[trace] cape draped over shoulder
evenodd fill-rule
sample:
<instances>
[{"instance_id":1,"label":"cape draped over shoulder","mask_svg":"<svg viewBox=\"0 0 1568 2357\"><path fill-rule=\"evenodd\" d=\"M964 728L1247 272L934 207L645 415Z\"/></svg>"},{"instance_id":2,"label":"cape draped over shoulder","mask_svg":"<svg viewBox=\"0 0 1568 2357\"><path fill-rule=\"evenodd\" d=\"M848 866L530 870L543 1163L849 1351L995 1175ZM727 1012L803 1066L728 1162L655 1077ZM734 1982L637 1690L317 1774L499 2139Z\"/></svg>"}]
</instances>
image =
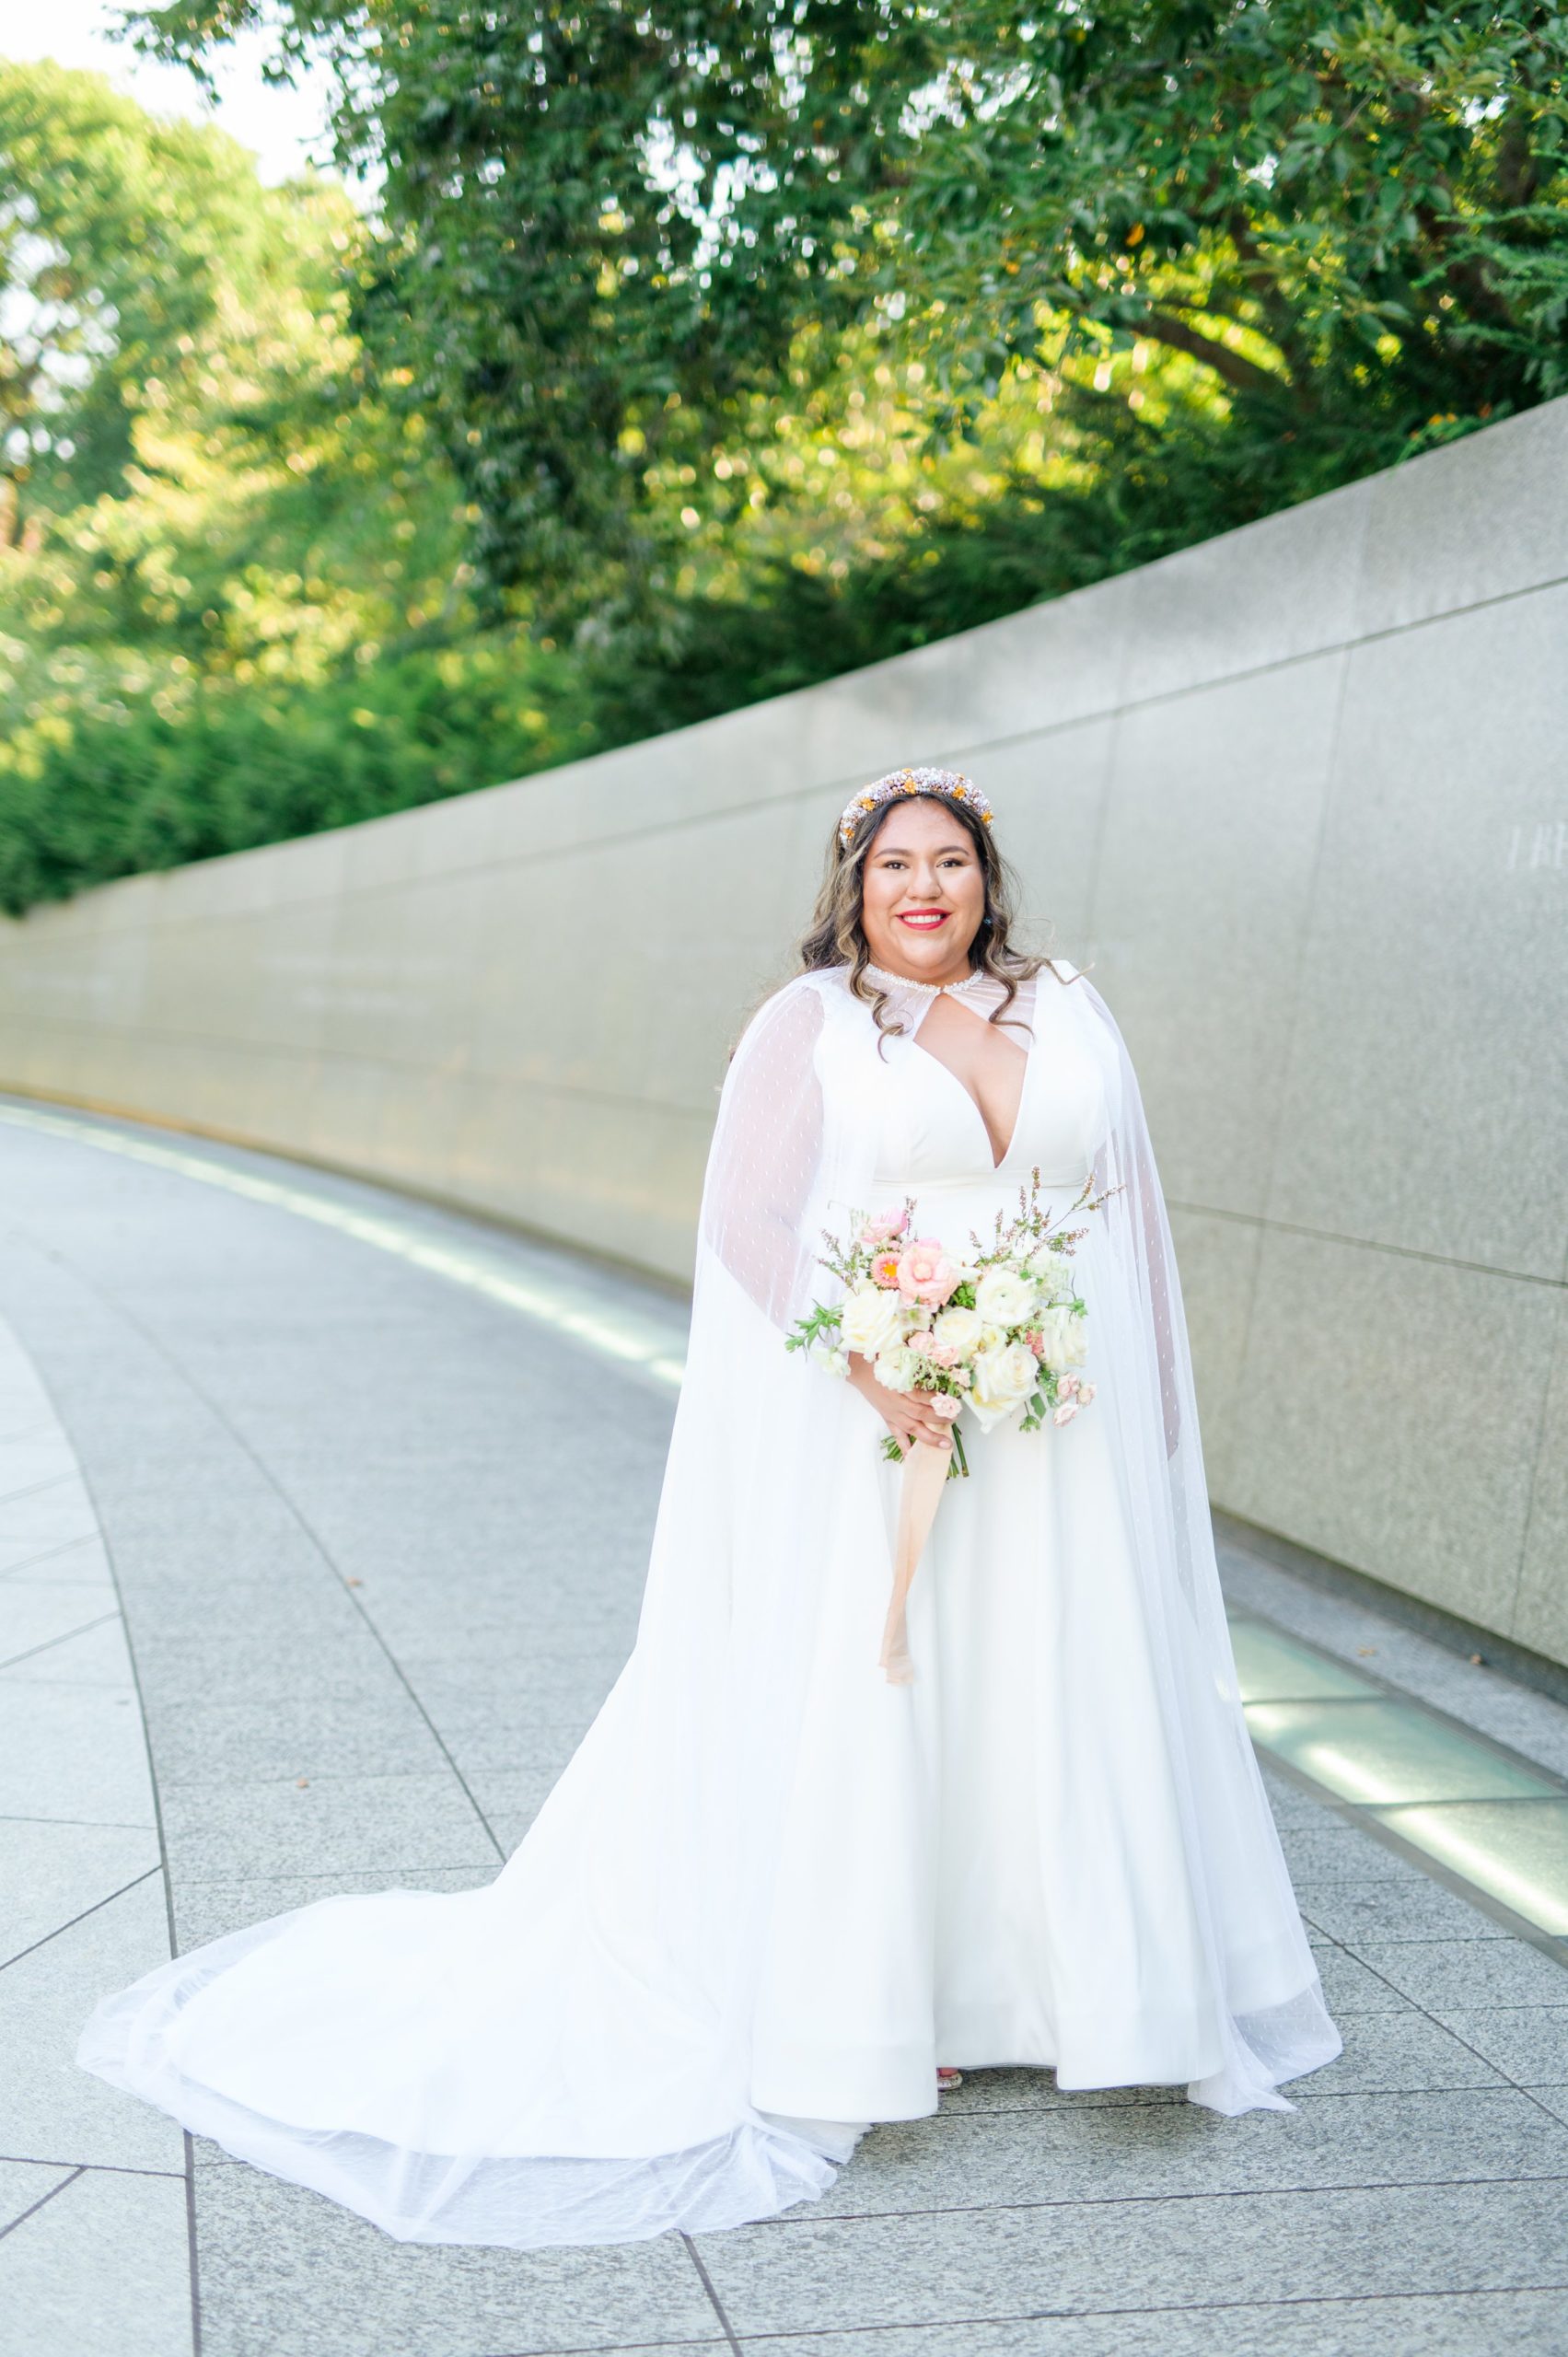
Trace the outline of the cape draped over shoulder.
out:
<instances>
[{"instance_id":1,"label":"cape draped over shoulder","mask_svg":"<svg viewBox=\"0 0 1568 2357\"><path fill-rule=\"evenodd\" d=\"M917 2019L932 1940L926 1891L877 1872L923 1795L910 1689L886 1685L877 1663L891 1562L876 1417L854 1388L783 1347L784 1334L832 1283L817 1260L822 1231L873 1205L882 1039L837 969L796 978L749 1023L724 1085L702 1202L691 1337L633 1656L526 1838L493 1885L459 1895L400 1891L325 1900L210 1944L101 2003L83 2037L81 2061L254 2164L336 2198L403 2239L513 2245L619 2241L764 2218L825 2189L867 2123L936 2108L930 2032L889 2047L889 2006ZM1103 1074L1104 1125L1091 1175L1107 1202L1092 1331L1098 1416L1111 1420L1187 1897L1182 1933L1202 2011L1190 2096L1224 2113L1285 2105L1275 2088L1337 2052L1243 1719L1218 1585L1179 1285L1138 1088L1119 1029L1093 984L1058 960L1038 984L1068 993L1074 1027ZM817 1860L828 1824L844 1903L821 1925ZM854 1724L854 1777L837 1743L847 1717Z\"/></svg>"}]
</instances>

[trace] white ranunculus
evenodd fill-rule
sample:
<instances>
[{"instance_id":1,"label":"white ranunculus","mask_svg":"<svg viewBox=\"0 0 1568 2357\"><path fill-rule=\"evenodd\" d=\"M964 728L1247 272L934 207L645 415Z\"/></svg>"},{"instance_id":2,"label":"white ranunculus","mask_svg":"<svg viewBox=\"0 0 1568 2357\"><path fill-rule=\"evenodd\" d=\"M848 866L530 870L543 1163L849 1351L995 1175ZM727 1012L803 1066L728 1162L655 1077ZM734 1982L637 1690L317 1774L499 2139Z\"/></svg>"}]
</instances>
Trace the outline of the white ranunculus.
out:
<instances>
[{"instance_id":1,"label":"white ranunculus","mask_svg":"<svg viewBox=\"0 0 1568 2357\"><path fill-rule=\"evenodd\" d=\"M999 1347L981 1351L976 1362L971 1403L981 1426L988 1429L1016 1409L1035 1389L1039 1377L1038 1364L1032 1353L1022 1343L1003 1344Z\"/></svg>"},{"instance_id":2,"label":"white ranunculus","mask_svg":"<svg viewBox=\"0 0 1568 2357\"><path fill-rule=\"evenodd\" d=\"M1083 1365L1087 1358L1086 1319L1078 1317L1063 1306L1052 1306L1042 1313L1039 1322L1044 1363L1055 1373L1060 1374Z\"/></svg>"},{"instance_id":3,"label":"white ranunculus","mask_svg":"<svg viewBox=\"0 0 1568 2357\"><path fill-rule=\"evenodd\" d=\"M842 1306L840 1331L844 1347L873 1359L897 1342L901 1331L900 1297L896 1293L868 1283L858 1288L848 1296Z\"/></svg>"},{"instance_id":4,"label":"white ranunculus","mask_svg":"<svg viewBox=\"0 0 1568 2357\"><path fill-rule=\"evenodd\" d=\"M979 1346L985 1329L985 1322L974 1309L959 1306L952 1306L943 1310L934 1322L933 1330L938 1341L948 1345L965 1358Z\"/></svg>"},{"instance_id":5,"label":"white ranunculus","mask_svg":"<svg viewBox=\"0 0 1568 2357\"><path fill-rule=\"evenodd\" d=\"M1023 1324L1034 1311L1039 1296L1039 1286L1015 1269L1001 1265L986 1269L976 1288L976 1311L988 1321L1005 1328Z\"/></svg>"},{"instance_id":6,"label":"white ranunculus","mask_svg":"<svg viewBox=\"0 0 1568 2357\"><path fill-rule=\"evenodd\" d=\"M874 1373L877 1380L889 1390L905 1394L914 1388L923 1370L917 1354L906 1347L898 1346L878 1353L874 1362Z\"/></svg>"}]
</instances>

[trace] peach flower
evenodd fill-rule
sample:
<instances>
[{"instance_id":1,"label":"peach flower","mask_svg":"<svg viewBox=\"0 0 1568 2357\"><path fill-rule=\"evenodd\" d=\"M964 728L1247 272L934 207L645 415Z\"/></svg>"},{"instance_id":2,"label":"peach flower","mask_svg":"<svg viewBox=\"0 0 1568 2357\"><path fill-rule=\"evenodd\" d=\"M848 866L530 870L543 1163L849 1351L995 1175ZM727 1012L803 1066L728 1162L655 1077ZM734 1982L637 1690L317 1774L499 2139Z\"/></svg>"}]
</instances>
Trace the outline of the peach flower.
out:
<instances>
[{"instance_id":1,"label":"peach flower","mask_svg":"<svg viewBox=\"0 0 1568 2357\"><path fill-rule=\"evenodd\" d=\"M939 1239L926 1238L914 1241L907 1245L898 1263L898 1287L906 1300L938 1306L947 1302L960 1282L960 1271L948 1259Z\"/></svg>"}]
</instances>

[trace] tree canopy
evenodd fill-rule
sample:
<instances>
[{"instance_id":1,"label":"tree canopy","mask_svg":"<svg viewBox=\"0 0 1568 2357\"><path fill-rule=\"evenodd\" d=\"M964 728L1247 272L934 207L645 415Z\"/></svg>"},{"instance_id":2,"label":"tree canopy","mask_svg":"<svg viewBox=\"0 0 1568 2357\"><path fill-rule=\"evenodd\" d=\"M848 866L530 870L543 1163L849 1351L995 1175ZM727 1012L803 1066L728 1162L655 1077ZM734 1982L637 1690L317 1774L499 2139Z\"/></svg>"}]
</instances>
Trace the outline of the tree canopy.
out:
<instances>
[{"instance_id":1,"label":"tree canopy","mask_svg":"<svg viewBox=\"0 0 1568 2357\"><path fill-rule=\"evenodd\" d=\"M928 363L927 432L970 433L1010 371L1087 362L1089 388L1128 401L1132 354L1178 355L1201 370L1231 430L1204 439L1229 513L1243 472L1258 513L1568 385L1568 246L1562 238L1568 13L1523 0L1070 0L1034 15L994 0L713 0L709 6L641 0L503 0L435 7L412 0L286 0L284 46L325 48L343 77L342 149L384 170L384 224L363 309L374 349L402 368L480 510L474 556L491 584L600 597L604 566L657 564L649 496L661 465L711 462L789 373L828 382L865 343ZM240 24L276 19L261 0L181 0L142 19L163 51L199 62Z\"/></svg>"},{"instance_id":2,"label":"tree canopy","mask_svg":"<svg viewBox=\"0 0 1568 2357\"><path fill-rule=\"evenodd\" d=\"M93 75L0 64L0 384L6 401L0 503L0 904L13 909L95 879L257 842L451 792L598 741L570 677L522 640L476 641L463 542L470 522L463 494L422 420L389 410L366 378L348 317L362 225L342 192L323 183L264 190L245 153L215 131L159 123Z\"/></svg>"}]
</instances>

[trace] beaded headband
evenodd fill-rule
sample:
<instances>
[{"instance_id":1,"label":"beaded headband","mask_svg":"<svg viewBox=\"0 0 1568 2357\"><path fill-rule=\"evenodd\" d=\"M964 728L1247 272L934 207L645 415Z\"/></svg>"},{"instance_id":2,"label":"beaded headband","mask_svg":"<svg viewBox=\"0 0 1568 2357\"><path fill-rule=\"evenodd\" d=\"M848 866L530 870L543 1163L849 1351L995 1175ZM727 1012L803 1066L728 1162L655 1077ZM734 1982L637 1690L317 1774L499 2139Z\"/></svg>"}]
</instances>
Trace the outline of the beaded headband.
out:
<instances>
[{"instance_id":1,"label":"beaded headband","mask_svg":"<svg viewBox=\"0 0 1568 2357\"><path fill-rule=\"evenodd\" d=\"M917 795L942 796L965 804L987 829L993 825L993 813L985 794L962 772L930 767L914 767L890 772L863 790L845 807L838 826L840 844L847 850L858 824L866 813L896 798Z\"/></svg>"}]
</instances>

